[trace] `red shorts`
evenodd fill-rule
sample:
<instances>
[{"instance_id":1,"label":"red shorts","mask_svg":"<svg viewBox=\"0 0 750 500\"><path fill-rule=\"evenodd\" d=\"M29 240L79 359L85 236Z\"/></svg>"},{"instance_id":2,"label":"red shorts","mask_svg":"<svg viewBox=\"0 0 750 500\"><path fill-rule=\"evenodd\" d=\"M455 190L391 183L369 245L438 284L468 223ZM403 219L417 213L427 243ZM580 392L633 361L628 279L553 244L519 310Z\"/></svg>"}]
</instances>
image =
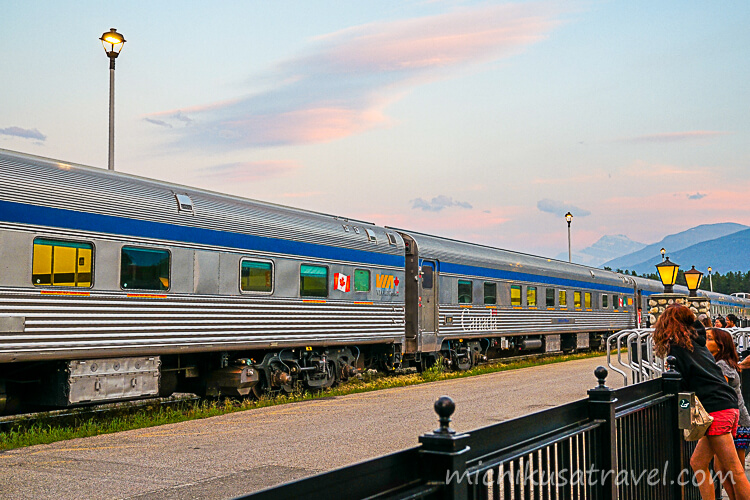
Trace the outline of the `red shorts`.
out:
<instances>
[{"instance_id":1,"label":"red shorts","mask_svg":"<svg viewBox=\"0 0 750 500\"><path fill-rule=\"evenodd\" d=\"M710 436L721 435L731 433L732 437L735 437L738 429L739 413L739 409L728 409L710 413L714 420L705 434Z\"/></svg>"}]
</instances>

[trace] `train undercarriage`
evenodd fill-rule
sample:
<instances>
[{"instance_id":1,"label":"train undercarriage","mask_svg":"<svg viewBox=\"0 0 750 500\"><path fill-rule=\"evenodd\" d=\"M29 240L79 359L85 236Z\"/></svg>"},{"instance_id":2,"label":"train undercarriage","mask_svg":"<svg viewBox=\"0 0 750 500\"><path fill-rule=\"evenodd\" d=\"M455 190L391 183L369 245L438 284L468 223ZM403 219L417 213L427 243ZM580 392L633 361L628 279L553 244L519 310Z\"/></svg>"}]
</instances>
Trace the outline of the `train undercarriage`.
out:
<instances>
[{"instance_id":1,"label":"train undercarriage","mask_svg":"<svg viewBox=\"0 0 750 500\"><path fill-rule=\"evenodd\" d=\"M389 374L405 368L414 368L420 372L441 362L445 370L465 371L487 361L522 355L561 352L565 353L600 348L605 333L552 334L445 340L438 352L403 355L399 344L328 347L306 346L269 351L225 352L79 360L6 364L0 367L0 414L16 413L20 411L79 406L107 402L139 399L160 396L165 397L177 392L193 393L203 397L260 397L266 394L292 393L297 391L325 389L346 381L370 369Z\"/></svg>"}]
</instances>

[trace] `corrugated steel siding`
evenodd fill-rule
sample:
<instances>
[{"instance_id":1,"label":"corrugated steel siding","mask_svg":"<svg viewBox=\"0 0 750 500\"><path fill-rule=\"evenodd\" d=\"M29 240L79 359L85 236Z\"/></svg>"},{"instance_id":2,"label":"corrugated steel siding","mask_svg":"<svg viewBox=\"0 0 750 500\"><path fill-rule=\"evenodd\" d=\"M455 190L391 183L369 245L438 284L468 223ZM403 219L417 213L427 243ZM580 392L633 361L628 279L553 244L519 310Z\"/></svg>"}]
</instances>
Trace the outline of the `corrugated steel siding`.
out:
<instances>
[{"instance_id":1,"label":"corrugated steel siding","mask_svg":"<svg viewBox=\"0 0 750 500\"><path fill-rule=\"evenodd\" d=\"M37 291L6 292L0 294L0 315L25 316L25 332L0 334L0 362L120 355L127 351L128 355L196 352L210 350L242 350L297 345L331 345L343 343L402 342L404 327L404 309L402 304L362 304L332 301L321 303L292 299L257 299L217 297L171 296L164 298L134 298L121 294L92 293L88 296L42 295Z\"/></svg>"},{"instance_id":2,"label":"corrugated steel siding","mask_svg":"<svg viewBox=\"0 0 750 500\"><path fill-rule=\"evenodd\" d=\"M389 245L383 228L362 222L340 220L327 215L209 192L182 186L154 181L96 168L67 164L6 151L0 149L0 199L13 202L155 222L289 240L394 255L403 255L403 241L396 235L397 245ZM193 202L195 214L178 213L174 193L188 194ZM365 226L375 232L378 238L377 244L370 242L364 230ZM344 231L342 224L360 227L360 233Z\"/></svg>"}]
</instances>

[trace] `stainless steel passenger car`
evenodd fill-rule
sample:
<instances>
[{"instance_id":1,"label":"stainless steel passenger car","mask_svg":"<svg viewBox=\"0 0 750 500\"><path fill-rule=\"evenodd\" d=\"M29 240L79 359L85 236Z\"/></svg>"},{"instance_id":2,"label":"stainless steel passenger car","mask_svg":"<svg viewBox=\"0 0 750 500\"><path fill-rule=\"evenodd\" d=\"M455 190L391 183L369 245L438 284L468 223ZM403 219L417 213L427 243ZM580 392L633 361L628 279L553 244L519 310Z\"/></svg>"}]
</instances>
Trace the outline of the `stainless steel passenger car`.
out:
<instances>
[{"instance_id":1,"label":"stainless steel passenger car","mask_svg":"<svg viewBox=\"0 0 750 500\"><path fill-rule=\"evenodd\" d=\"M400 361L405 312L400 283L404 277L404 243L399 234L373 224L232 197L83 166L0 150L0 395L23 396L31 403L66 404L149 395L159 391L166 394L179 387L209 394L246 394L252 389L289 389L298 381L310 387L324 387L352 374L366 363L392 367Z\"/></svg>"},{"instance_id":2,"label":"stainless steel passenger car","mask_svg":"<svg viewBox=\"0 0 750 500\"><path fill-rule=\"evenodd\" d=\"M441 360L456 369L466 369L487 358L523 353L597 348L607 333L644 324L649 295L662 292L661 285L649 280L523 254L141 178L120 173L0 150L0 411L12 411L18 404L63 406L168 394L177 390L209 395L233 395L327 387L370 367L390 371L406 365L423 369ZM711 301L727 311L750 305L748 299L711 294Z\"/></svg>"}]
</instances>

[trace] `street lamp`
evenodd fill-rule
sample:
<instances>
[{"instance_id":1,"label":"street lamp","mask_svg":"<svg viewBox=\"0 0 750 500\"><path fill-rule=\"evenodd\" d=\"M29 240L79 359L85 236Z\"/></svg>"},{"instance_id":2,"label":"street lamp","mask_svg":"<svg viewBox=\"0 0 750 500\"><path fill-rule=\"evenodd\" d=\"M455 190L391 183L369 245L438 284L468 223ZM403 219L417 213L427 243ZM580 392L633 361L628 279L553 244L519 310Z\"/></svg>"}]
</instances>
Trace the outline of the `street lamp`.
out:
<instances>
[{"instance_id":1,"label":"street lamp","mask_svg":"<svg viewBox=\"0 0 750 500\"><path fill-rule=\"evenodd\" d=\"M572 262L571 243L571 229L570 229L573 216L570 212L565 213L565 218L567 222L568 230L568 241L569 259L569 263Z\"/></svg>"},{"instance_id":2,"label":"street lamp","mask_svg":"<svg viewBox=\"0 0 750 500\"><path fill-rule=\"evenodd\" d=\"M712 279L712 267L710 266L709 265L708 269L710 285L710 291L713 292Z\"/></svg>"},{"instance_id":3,"label":"street lamp","mask_svg":"<svg viewBox=\"0 0 750 500\"><path fill-rule=\"evenodd\" d=\"M690 297L697 297L697 290L699 287L702 279L703 273L697 270L692 266L691 270L685 272L684 274Z\"/></svg>"},{"instance_id":4,"label":"street lamp","mask_svg":"<svg viewBox=\"0 0 750 500\"><path fill-rule=\"evenodd\" d=\"M658 264L656 266L660 279L664 287L664 293L673 293L673 286L676 280L679 265L671 262L667 256L665 261Z\"/></svg>"},{"instance_id":5,"label":"street lamp","mask_svg":"<svg viewBox=\"0 0 750 500\"><path fill-rule=\"evenodd\" d=\"M110 59L110 87L109 110L109 147L108 170L114 170L114 87L115 61L123 47L126 40L121 34L117 32L115 28L111 28L109 32L105 32L100 39L104 48L105 52Z\"/></svg>"},{"instance_id":6,"label":"street lamp","mask_svg":"<svg viewBox=\"0 0 750 500\"><path fill-rule=\"evenodd\" d=\"M660 253L661 253L662 261L662 263L665 259L665 255L666 251L665 248L661 248Z\"/></svg>"}]
</instances>

